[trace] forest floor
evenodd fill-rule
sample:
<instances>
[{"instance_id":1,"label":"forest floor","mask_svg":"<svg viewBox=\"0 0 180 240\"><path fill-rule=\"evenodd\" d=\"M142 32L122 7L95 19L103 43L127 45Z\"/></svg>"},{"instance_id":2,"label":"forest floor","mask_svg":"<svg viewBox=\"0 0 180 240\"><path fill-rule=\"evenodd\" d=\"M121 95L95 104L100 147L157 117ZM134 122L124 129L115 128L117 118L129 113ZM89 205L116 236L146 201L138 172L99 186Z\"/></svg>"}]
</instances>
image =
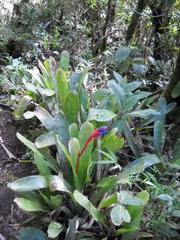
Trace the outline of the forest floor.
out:
<instances>
[{"instance_id":1,"label":"forest floor","mask_svg":"<svg viewBox=\"0 0 180 240\"><path fill-rule=\"evenodd\" d=\"M26 218L24 214L17 208L14 202L15 197L14 192L7 187L7 183L16 180L17 178L26 176L32 169L32 165L30 164L20 162L20 157L25 153L25 149L20 143L16 137L16 133L18 130L18 125L12 114L10 109L0 106L0 240L14 240L15 233Z\"/></svg>"}]
</instances>

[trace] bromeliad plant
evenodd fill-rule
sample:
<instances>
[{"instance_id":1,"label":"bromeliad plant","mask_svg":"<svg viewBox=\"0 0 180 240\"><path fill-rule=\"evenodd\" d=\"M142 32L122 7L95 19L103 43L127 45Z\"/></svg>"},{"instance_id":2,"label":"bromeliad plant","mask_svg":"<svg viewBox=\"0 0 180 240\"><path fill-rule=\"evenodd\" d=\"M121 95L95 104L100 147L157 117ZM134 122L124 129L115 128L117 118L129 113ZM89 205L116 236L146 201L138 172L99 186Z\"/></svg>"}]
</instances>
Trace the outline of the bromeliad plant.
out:
<instances>
[{"instance_id":1,"label":"bromeliad plant","mask_svg":"<svg viewBox=\"0 0 180 240\"><path fill-rule=\"evenodd\" d=\"M32 150L34 158L34 162L40 174L23 178L9 184L9 187L20 194L15 201L21 209L27 212L44 212L53 217L53 221L49 217L48 237L55 238L60 234L65 239L82 239L91 234L91 239L100 239L107 236L124 235L124 239L133 239L137 236L140 226L142 209L150 196L145 190L137 194L127 191L122 191L121 186L131 184L131 177L142 172L147 168L162 161L154 154L142 155L138 152L129 125L133 116L156 116L160 113L152 109L134 111L139 101L147 97L150 93L139 92L131 93L139 87L139 83L127 83L126 79L115 73L116 80L109 81L107 90L102 90L95 92L94 97L97 102L95 108L90 108L90 101L88 92L83 86L83 82L87 75L87 70L70 75L69 70L69 58L67 52L63 52L58 69L53 59L45 61L44 65L40 64L41 73L33 74L34 84L26 82L28 96L37 101L38 105L34 111L29 111L24 113L25 118L37 117L44 128L44 133L36 138L34 143L28 140L18 132L17 136L26 146ZM129 164L122 169L120 162L115 154L124 146L124 140L120 133L122 129L138 159ZM20 117L28 104L19 104L15 114ZM99 225L98 235L92 230Z\"/></svg>"}]
</instances>

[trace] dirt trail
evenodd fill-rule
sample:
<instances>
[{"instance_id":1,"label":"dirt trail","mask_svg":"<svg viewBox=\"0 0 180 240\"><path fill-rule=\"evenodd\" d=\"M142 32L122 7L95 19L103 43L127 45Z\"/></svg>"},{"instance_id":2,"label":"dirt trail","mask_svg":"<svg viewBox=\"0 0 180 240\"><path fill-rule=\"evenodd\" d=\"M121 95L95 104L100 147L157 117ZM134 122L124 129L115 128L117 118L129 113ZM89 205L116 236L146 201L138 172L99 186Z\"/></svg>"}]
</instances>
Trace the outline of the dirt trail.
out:
<instances>
[{"instance_id":1,"label":"dirt trail","mask_svg":"<svg viewBox=\"0 0 180 240\"><path fill-rule=\"evenodd\" d=\"M28 175L27 172L29 172L32 167L30 164L20 163L20 157L25 153L25 149L20 142L16 139L16 133L18 130L17 124L10 110L6 109L7 108L0 107L0 240L14 240L15 232L19 229L20 223L24 222L24 215L17 207L14 201L15 194L11 190L7 188L6 183L13 181L19 177L22 177Z\"/></svg>"}]
</instances>

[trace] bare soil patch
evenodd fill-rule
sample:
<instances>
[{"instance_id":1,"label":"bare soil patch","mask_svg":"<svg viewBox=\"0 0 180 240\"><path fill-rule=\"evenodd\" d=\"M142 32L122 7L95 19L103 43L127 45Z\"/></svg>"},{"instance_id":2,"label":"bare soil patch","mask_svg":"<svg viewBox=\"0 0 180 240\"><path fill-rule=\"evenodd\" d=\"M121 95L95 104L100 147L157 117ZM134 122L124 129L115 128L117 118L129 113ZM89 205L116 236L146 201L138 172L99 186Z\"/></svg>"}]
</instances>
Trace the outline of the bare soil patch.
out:
<instances>
[{"instance_id":1,"label":"bare soil patch","mask_svg":"<svg viewBox=\"0 0 180 240\"><path fill-rule=\"evenodd\" d=\"M7 183L15 180L20 177L26 176L32 169L32 165L30 164L20 162L21 157L25 152L25 147L17 140L16 133L19 129L17 121L14 119L13 115L9 109L0 105L0 240L15 240L16 231L20 228L20 226L25 219L25 215L19 210L14 202L15 195L14 192L7 188Z\"/></svg>"}]
</instances>

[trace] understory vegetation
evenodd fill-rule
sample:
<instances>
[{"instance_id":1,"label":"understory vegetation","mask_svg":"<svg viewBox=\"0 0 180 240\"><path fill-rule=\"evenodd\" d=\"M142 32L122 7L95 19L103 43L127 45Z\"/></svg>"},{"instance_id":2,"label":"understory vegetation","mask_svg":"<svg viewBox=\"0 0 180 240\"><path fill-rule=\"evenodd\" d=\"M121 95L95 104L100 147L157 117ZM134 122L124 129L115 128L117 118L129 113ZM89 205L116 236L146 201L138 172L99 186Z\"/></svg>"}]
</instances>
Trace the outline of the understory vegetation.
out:
<instances>
[{"instance_id":1,"label":"understory vegetation","mask_svg":"<svg viewBox=\"0 0 180 240\"><path fill-rule=\"evenodd\" d=\"M15 203L25 214L27 220L14 235L15 240L35 240L58 239L73 240L153 239L179 239L180 195L179 191L180 147L180 1L155 0L122 1L110 0L67 0L41 0L37 1L21 0L13 3L13 10L10 15L2 0L2 7L0 26L0 88L1 94L0 105L10 107L17 122L21 125L17 133L18 140L27 147L26 152L19 160L33 165L32 171L26 176L7 183L8 187L16 193Z\"/></svg>"}]
</instances>

